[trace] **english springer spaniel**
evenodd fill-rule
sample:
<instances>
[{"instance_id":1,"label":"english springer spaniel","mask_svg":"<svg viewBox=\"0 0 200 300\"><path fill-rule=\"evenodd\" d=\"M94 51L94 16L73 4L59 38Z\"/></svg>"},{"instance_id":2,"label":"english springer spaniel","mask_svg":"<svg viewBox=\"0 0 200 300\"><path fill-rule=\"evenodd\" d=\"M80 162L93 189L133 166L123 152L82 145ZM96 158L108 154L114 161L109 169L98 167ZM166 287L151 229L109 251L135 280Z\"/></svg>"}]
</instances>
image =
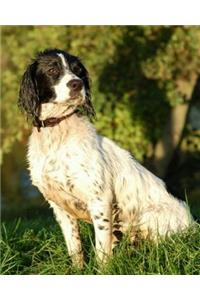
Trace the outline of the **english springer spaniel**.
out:
<instances>
[{"instance_id":1,"label":"english springer spaniel","mask_svg":"<svg viewBox=\"0 0 200 300\"><path fill-rule=\"evenodd\" d=\"M32 183L37 186L54 211L56 218L60 225L73 263L79 267L83 267L83 257L78 222L82 220L93 224L95 232L95 241L97 260L100 264L105 263L122 234L128 233L132 241L137 237L156 240L159 236L163 236L180 231L189 226L192 219L185 203L175 198L168 193L163 182L134 159L130 153L116 145L113 141L98 134L89 119L95 116L95 112L91 100L89 75L86 69L78 57L57 49L48 49L43 52L39 53L27 68L21 82L19 97L19 106L32 121L33 125L32 133L29 140L28 153L28 160Z\"/></svg>"}]
</instances>

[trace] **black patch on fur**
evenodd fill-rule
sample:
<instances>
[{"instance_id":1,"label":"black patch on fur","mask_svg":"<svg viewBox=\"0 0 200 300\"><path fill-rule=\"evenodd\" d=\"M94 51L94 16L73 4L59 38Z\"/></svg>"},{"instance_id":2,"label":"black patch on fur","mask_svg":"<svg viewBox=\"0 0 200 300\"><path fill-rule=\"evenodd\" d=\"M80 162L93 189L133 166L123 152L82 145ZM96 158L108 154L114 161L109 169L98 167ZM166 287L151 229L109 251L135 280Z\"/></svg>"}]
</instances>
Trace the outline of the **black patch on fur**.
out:
<instances>
[{"instance_id":1,"label":"black patch on fur","mask_svg":"<svg viewBox=\"0 0 200 300\"><path fill-rule=\"evenodd\" d=\"M103 219L104 222L109 222L109 220L107 219Z\"/></svg>"},{"instance_id":2,"label":"black patch on fur","mask_svg":"<svg viewBox=\"0 0 200 300\"><path fill-rule=\"evenodd\" d=\"M118 230L114 230L116 231L113 231L113 235L119 240L121 240L123 235L124 234L120 231Z\"/></svg>"},{"instance_id":3,"label":"black patch on fur","mask_svg":"<svg viewBox=\"0 0 200 300\"><path fill-rule=\"evenodd\" d=\"M101 198L97 197L97 200L101 202L103 200Z\"/></svg>"},{"instance_id":4,"label":"black patch on fur","mask_svg":"<svg viewBox=\"0 0 200 300\"><path fill-rule=\"evenodd\" d=\"M72 183L69 187L69 190L71 193L74 188L74 185Z\"/></svg>"},{"instance_id":5,"label":"black patch on fur","mask_svg":"<svg viewBox=\"0 0 200 300\"><path fill-rule=\"evenodd\" d=\"M28 117L30 117L34 119L39 117L39 103L40 105L39 92L37 86L36 75L37 63L35 60L35 62L29 65L26 70L22 78L21 83L19 94L19 97L18 104L21 109L26 112Z\"/></svg>"},{"instance_id":6,"label":"black patch on fur","mask_svg":"<svg viewBox=\"0 0 200 300\"><path fill-rule=\"evenodd\" d=\"M74 204L74 205L77 210L86 211L87 209L86 205L80 201L76 201Z\"/></svg>"},{"instance_id":7,"label":"black patch on fur","mask_svg":"<svg viewBox=\"0 0 200 300\"><path fill-rule=\"evenodd\" d=\"M119 224L115 224L114 227L114 229L120 229L121 227L121 225Z\"/></svg>"},{"instance_id":8,"label":"black patch on fur","mask_svg":"<svg viewBox=\"0 0 200 300\"><path fill-rule=\"evenodd\" d=\"M102 230L105 229L104 226L100 225L99 224L98 229Z\"/></svg>"},{"instance_id":9,"label":"black patch on fur","mask_svg":"<svg viewBox=\"0 0 200 300\"><path fill-rule=\"evenodd\" d=\"M69 54L61 50L55 49L48 49L44 51L39 53L38 53L35 59L28 66L23 76L20 87L18 104L21 109L26 113L29 118L31 118L36 126L39 125L40 105L54 100L55 96L54 86L57 84L62 77L64 73L63 65L60 58L57 54L62 54L64 57L70 70L83 81L86 93L86 97L85 102L82 106L78 108L79 113L86 113L90 117L95 117L95 112L91 101L90 86L90 82L88 73L86 69L83 65L78 57Z\"/></svg>"}]
</instances>

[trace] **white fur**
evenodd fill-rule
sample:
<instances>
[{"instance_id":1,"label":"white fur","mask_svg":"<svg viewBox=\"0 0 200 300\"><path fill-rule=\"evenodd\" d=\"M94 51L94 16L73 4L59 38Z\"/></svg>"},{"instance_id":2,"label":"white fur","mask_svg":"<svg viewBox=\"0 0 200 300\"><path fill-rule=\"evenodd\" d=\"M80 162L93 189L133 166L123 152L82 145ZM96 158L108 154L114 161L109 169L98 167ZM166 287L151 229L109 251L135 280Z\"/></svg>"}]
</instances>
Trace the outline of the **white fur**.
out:
<instances>
[{"instance_id":1,"label":"white fur","mask_svg":"<svg viewBox=\"0 0 200 300\"><path fill-rule=\"evenodd\" d=\"M64 54L59 53L57 54L61 59L62 63L64 67L69 69L69 68L63 55Z\"/></svg>"},{"instance_id":2,"label":"white fur","mask_svg":"<svg viewBox=\"0 0 200 300\"><path fill-rule=\"evenodd\" d=\"M54 99L54 103L61 103L65 102L70 99L70 88L67 86L68 82L69 82L74 79L80 79L80 78L71 72L64 58L63 54L58 54L58 55L61 59L65 72L58 84L54 86L55 91L56 95L56 98ZM84 98L85 96L85 91L83 87L80 93Z\"/></svg>"},{"instance_id":3,"label":"white fur","mask_svg":"<svg viewBox=\"0 0 200 300\"><path fill-rule=\"evenodd\" d=\"M122 233L129 232L133 241L139 232L143 238L148 238L156 239L159 235L163 236L185 229L191 223L191 217L185 204L172 196L166 190L164 183L141 165L126 151L122 149L109 139L97 134L93 125L84 118L73 115L54 127L41 128L40 133L34 127L29 143L28 157L33 184L37 186L54 209L57 218L60 223L68 248L69 254L75 257L75 262L81 267L83 259L77 225L77 221L81 219L94 224L97 256L100 261L104 261L111 254L116 238L113 234L116 224ZM48 103L42 109L45 118L49 117L48 113L52 115L58 114L63 115L66 107L55 105L48 110Z\"/></svg>"},{"instance_id":4,"label":"white fur","mask_svg":"<svg viewBox=\"0 0 200 300\"><path fill-rule=\"evenodd\" d=\"M79 266L80 267L82 267L83 263L83 256L82 252L80 239L78 229L78 224L77 219L72 216L71 216L63 210L53 202L49 201L50 206L52 207L57 220L63 230L63 233L65 241L68 246L68 252L69 254L72 258L73 263ZM77 236L73 235L73 231L76 231Z\"/></svg>"}]
</instances>

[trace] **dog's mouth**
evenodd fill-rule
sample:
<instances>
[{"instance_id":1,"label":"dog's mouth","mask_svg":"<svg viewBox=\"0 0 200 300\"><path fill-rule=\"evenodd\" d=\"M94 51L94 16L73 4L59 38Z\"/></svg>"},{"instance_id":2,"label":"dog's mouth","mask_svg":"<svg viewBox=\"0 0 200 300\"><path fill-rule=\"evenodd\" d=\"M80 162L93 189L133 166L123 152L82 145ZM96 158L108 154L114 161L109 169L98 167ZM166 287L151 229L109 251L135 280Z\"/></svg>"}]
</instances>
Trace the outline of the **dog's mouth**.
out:
<instances>
[{"instance_id":1,"label":"dog's mouth","mask_svg":"<svg viewBox=\"0 0 200 300\"><path fill-rule=\"evenodd\" d=\"M71 96L71 97L66 100L66 101L77 100L82 100L84 98L83 95L79 94L77 95Z\"/></svg>"}]
</instances>

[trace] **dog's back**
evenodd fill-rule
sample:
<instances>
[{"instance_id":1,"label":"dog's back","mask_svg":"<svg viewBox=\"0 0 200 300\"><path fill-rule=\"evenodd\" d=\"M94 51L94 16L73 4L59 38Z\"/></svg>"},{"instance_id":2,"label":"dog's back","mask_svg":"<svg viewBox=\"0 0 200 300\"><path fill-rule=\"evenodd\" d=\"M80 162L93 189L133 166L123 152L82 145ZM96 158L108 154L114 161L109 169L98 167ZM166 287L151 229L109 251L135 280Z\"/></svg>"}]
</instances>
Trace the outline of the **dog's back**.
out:
<instances>
[{"instance_id":1,"label":"dog's back","mask_svg":"<svg viewBox=\"0 0 200 300\"><path fill-rule=\"evenodd\" d=\"M106 160L111 163L107 166L112 174L114 193L119 210L119 218L121 221L123 231L130 230L134 233L139 231L144 236L149 235L149 237L155 238L159 235L164 235L181 230L188 226L192 219L187 205L182 201L173 197L170 193L167 192L164 182L137 162L126 150L122 149L113 142L107 138L102 138L101 144L105 154L110 158Z\"/></svg>"}]
</instances>

